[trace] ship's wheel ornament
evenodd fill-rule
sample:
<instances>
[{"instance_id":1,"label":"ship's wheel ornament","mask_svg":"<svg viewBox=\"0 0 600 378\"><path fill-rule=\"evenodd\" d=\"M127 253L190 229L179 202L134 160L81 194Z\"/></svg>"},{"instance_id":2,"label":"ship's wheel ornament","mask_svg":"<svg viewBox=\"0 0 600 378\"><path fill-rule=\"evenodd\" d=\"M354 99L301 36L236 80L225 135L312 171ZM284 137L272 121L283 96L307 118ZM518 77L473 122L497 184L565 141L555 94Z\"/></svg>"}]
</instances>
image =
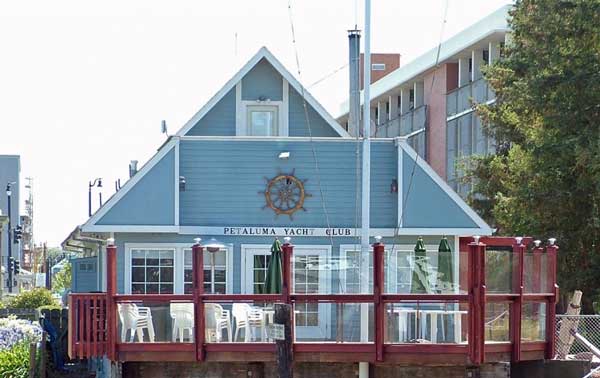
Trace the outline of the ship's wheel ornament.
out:
<instances>
[{"instance_id":1,"label":"ship's wheel ornament","mask_svg":"<svg viewBox=\"0 0 600 378\"><path fill-rule=\"evenodd\" d=\"M270 208L274 211L277 216L282 215L287 215L292 219L295 212L299 210L307 211L303 205L306 197L311 197L311 195L305 192L304 185L307 180L300 180L294 175L295 169L290 174L280 173L273 178L269 178L265 177L267 184L266 190L258 193L265 196L266 203L263 209Z\"/></svg>"}]
</instances>

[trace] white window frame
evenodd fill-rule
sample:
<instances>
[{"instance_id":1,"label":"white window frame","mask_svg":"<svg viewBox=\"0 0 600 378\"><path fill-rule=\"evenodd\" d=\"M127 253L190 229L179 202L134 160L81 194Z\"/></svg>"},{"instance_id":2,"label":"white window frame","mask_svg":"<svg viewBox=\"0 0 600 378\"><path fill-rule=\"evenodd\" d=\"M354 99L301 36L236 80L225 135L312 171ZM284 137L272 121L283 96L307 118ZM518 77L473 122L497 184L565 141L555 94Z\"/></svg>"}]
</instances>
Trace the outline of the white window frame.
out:
<instances>
[{"instance_id":1,"label":"white window frame","mask_svg":"<svg viewBox=\"0 0 600 378\"><path fill-rule=\"evenodd\" d=\"M278 135L272 137L285 137L289 136L289 127L288 123L289 117L289 82L282 77L282 100L278 101L270 100L261 101L255 100L242 100L242 81L240 80L236 85L236 136L248 136L248 106L276 106L278 115L277 123L278 131Z\"/></svg>"},{"instance_id":2,"label":"white window frame","mask_svg":"<svg viewBox=\"0 0 600 378\"><path fill-rule=\"evenodd\" d=\"M131 251L134 249L159 249L163 250L168 249L174 250L174 294L184 294L184 251L191 248L190 243L124 243L124 290L125 294L131 294ZM232 294L233 290L233 244L224 244L227 251L226 262L226 294Z\"/></svg>"},{"instance_id":3,"label":"white window frame","mask_svg":"<svg viewBox=\"0 0 600 378\"><path fill-rule=\"evenodd\" d=\"M269 102L262 102L258 103L247 101L243 101L246 113L246 133L251 136L274 137L278 137L281 130L279 126L280 122L279 114L281 109L280 102L273 103ZM263 112L274 112L275 116L273 120L276 124L271 126L271 130L269 132L275 132L278 134L264 135L255 135L251 132L252 124L250 118L250 111Z\"/></svg>"}]
</instances>

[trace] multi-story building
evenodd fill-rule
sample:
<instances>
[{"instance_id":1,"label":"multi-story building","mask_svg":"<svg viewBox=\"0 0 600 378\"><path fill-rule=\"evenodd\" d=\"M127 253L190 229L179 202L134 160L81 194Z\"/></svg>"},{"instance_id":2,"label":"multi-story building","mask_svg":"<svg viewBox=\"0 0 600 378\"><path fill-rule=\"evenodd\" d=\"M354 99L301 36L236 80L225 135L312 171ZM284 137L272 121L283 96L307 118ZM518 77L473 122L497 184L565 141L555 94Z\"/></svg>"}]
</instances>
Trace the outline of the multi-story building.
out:
<instances>
[{"instance_id":1,"label":"multi-story building","mask_svg":"<svg viewBox=\"0 0 600 378\"><path fill-rule=\"evenodd\" d=\"M482 74L482 68L498 60L509 31L507 20L509 7L506 5L408 63L388 74L371 85L371 106L372 132L374 137L387 138L401 136L408 136L409 143L452 188L464 196L470 187L459 183L461 159L470 155L493 153L495 149L494 142L484 131L481 120L474 112L474 103L492 103L496 97ZM342 106L338 121L347 128L349 105L347 101ZM372 71L376 68L372 63Z\"/></svg>"}]
</instances>

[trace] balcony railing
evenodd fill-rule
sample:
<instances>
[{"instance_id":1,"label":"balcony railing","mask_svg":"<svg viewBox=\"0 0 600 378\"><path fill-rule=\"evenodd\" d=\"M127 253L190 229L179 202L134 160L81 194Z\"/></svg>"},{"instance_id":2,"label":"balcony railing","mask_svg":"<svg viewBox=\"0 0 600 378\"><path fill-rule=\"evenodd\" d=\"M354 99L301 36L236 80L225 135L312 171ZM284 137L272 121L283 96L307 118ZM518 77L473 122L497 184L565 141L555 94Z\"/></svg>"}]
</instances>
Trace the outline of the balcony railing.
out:
<instances>
[{"instance_id":1,"label":"balcony railing","mask_svg":"<svg viewBox=\"0 0 600 378\"><path fill-rule=\"evenodd\" d=\"M490 85L485 79L482 78L466 84L447 93L446 96L446 111L447 117L456 116L473 108L473 103L481 104L494 99L495 95Z\"/></svg>"},{"instance_id":2,"label":"balcony railing","mask_svg":"<svg viewBox=\"0 0 600 378\"><path fill-rule=\"evenodd\" d=\"M509 353L512 361L551 358L554 354L553 329L557 291L555 270L557 247L551 244L545 247L532 245L530 237L517 242L515 238L483 238L478 242L462 237L459 251L452 254L451 271L442 267L443 252L431 251L420 261L409 252L394 251L394 247L375 244L371 254L360 263L367 263L368 269L360 268L366 281L350 283L352 272L359 274L346 260L323 261L319 269L333 270L330 282L346 289L313 292L298 284L299 271L292 272L299 262L290 243L283 246L283 286L281 294L208 294L203 289L203 251L200 245L193 246L194 292L187 295L116 295L116 274L108 274L108 292L99 294L71 294L69 301L69 353L72 358L85 358L106 355L114 361L190 361L246 359L271 359L275 349L271 328L274 321L274 303L287 303L293 306L292 327L294 355L297 360L312 360L316 354L324 354L329 361L348 360L350 352L356 361L373 361L478 364L501 359ZM107 247L107 267L116 273L116 247ZM423 274L422 286L406 283ZM408 270L398 262L405 258L410 261Z\"/></svg>"}]
</instances>

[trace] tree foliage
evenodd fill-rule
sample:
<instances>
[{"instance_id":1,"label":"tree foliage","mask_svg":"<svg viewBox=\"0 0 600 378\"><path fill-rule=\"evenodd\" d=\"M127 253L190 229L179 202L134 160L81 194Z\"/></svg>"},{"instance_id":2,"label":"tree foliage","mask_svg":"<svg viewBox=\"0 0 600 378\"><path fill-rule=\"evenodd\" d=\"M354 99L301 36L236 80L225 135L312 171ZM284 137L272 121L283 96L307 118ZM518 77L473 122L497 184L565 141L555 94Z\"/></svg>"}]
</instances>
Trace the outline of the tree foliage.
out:
<instances>
[{"instance_id":1,"label":"tree foliage","mask_svg":"<svg viewBox=\"0 0 600 378\"><path fill-rule=\"evenodd\" d=\"M479 105L477 109L497 142L497 154L477 159L472 165L471 178L475 178L474 193L481 193L471 197L472 203L501 234L532 235L541 239L557 236L560 246L558 267L560 284L564 294L576 289L583 290L586 310L590 311L593 298L600 295L600 17L600 0L518 0L510 14L511 36L503 51L503 58L485 70L484 74L496 93L496 102L491 105Z\"/></svg>"},{"instance_id":2,"label":"tree foliage","mask_svg":"<svg viewBox=\"0 0 600 378\"><path fill-rule=\"evenodd\" d=\"M41 306L57 305L56 300L52 297L52 293L48 290L44 288L35 288L29 291L24 291L20 293L16 296L11 299L8 303L8 308L29 309L36 309Z\"/></svg>"},{"instance_id":3,"label":"tree foliage","mask_svg":"<svg viewBox=\"0 0 600 378\"><path fill-rule=\"evenodd\" d=\"M69 262L65 264L62 270L61 270L54 275L52 281L52 291L55 293L62 294L64 290L71 288L72 272L72 264Z\"/></svg>"}]
</instances>

